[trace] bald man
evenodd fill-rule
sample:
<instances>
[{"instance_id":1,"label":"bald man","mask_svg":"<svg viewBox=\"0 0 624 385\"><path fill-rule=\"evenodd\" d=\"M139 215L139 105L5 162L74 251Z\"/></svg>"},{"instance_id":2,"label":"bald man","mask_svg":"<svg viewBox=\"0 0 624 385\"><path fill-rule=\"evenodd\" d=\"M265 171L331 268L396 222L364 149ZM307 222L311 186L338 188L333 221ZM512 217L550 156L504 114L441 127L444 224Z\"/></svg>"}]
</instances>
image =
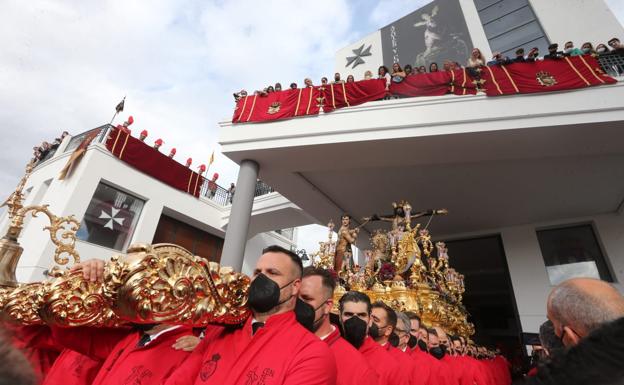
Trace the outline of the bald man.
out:
<instances>
[{"instance_id":1,"label":"bald man","mask_svg":"<svg viewBox=\"0 0 624 385\"><path fill-rule=\"evenodd\" d=\"M297 322L294 310L302 283L302 264L298 256L291 251L278 246L269 246L264 250L256 265L249 290L248 301L252 314L241 328L221 327L207 328L206 336L182 366L167 380L166 385L218 385L235 384L298 385L302 384L315 385L336 385L336 364L332 353L327 345Z\"/></svg>"},{"instance_id":2,"label":"bald man","mask_svg":"<svg viewBox=\"0 0 624 385\"><path fill-rule=\"evenodd\" d=\"M580 340L605 323L624 317L624 297L612 286L608 283L597 279L587 278L574 278L558 284L550 293L547 303L547 316L553 323L556 335L561 339L563 344L568 347L578 344Z\"/></svg>"}]
</instances>

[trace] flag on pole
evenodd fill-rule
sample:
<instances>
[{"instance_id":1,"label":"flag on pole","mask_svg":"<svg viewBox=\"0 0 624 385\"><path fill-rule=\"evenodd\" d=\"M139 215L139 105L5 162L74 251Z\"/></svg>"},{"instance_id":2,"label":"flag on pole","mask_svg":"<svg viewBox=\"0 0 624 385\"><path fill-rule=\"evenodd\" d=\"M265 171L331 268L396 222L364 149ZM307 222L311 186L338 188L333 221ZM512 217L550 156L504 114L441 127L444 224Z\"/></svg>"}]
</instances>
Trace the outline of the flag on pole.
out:
<instances>
[{"instance_id":1,"label":"flag on pole","mask_svg":"<svg viewBox=\"0 0 624 385\"><path fill-rule=\"evenodd\" d=\"M124 110L125 98L126 98L125 95L121 102L120 101L116 107L116 113L118 114Z\"/></svg>"},{"instance_id":2,"label":"flag on pole","mask_svg":"<svg viewBox=\"0 0 624 385\"><path fill-rule=\"evenodd\" d=\"M213 149L213 151L209 161L209 167L214 161L214 157L215 153Z\"/></svg>"}]
</instances>

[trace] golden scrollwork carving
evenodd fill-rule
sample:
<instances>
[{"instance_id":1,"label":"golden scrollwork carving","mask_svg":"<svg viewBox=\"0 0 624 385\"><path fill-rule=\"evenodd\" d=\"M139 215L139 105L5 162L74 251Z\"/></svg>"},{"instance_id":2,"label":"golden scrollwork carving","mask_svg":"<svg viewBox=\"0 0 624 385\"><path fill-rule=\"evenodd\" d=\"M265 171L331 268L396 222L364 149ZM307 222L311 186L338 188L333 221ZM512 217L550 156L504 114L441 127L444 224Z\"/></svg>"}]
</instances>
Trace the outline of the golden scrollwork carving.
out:
<instances>
[{"instance_id":1,"label":"golden scrollwork carving","mask_svg":"<svg viewBox=\"0 0 624 385\"><path fill-rule=\"evenodd\" d=\"M103 293L103 284L92 282L84 279L81 271L63 271L54 279L45 284L43 303L39 310L40 317L46 323L66 327L91 326L106 326L110 327L119 325L123 323L115 314L110 307Z\"/></svg>"},{"instance_id":2,"label":"golden scrollwork carving","mask_svg":"<svg viewBox=\"0 0 624 385\"><path fill-rule=\"evenodd\" d=\"M44 302L45 284L38 282L21 285L14 289L8 294L2 310L7 319L14 322L25 325L33 325L43 323L39 315L39 310Z\"/></svg>"},{"instance_id":3,"label":"golden scrollwork carving","mask_svg":"<svg viewBox=\"0 0 624 385\"><path fill-rule=\"evenodd\" d=\"M204 325L208 323L240 323L249 316L249 310L245 307L249 282L249 278L230 269L221 267L215 263L209 263L176 245L166 244L151 245L140 245L131 247L126 258L114 257L105 269L105 294L109 299L114 312L123 319L133 322L167 322L181 324Z\"/></svg>"},{"instance_id":4,"label":"golden scrollwork carving","mask_svg":"<svg viewBox=\"0 0 624 385\"><path fill-rule=\"evenodd\" d=\"M0 292L0 303L2 310L10 321L22 324L34 324L43 322L66 327L81 326L114 326L126 323L164 323L200 326L211 323L236 324L243 322L251 313L246 306L249 283L249 278L228 268L193 255L182 247L170 244L134 245L128 249L128 255L114 256L105 266L103 282L91 282L84 279L81 271L53 271L53 279L40 283L22 285L15 289L5 288Z\"/></svg>"},{"instance_id":5,"label":"golden scrollwork carving","mask_svg":"<svg viewBox=\"0 0 624 385\"><path fill-rule=\"evenodd\" d=\"M30 213L34 218L40 213L44 214L50 221L50 225L43 228L50 232L50 240L55 244L54 261L59 265L66 265L69 261L68 257L72 257L73 263L80 263L79 253L75 250L76 234L79 228L80 224L76 218L72 215L64 217L59 217L55 215L48 209L48 205L42 205L38 206L28 206L21 209L13 219L12 224L19 223L19 228L23 227L23 222L26 214Z\"/></svg>"}]
</instances>

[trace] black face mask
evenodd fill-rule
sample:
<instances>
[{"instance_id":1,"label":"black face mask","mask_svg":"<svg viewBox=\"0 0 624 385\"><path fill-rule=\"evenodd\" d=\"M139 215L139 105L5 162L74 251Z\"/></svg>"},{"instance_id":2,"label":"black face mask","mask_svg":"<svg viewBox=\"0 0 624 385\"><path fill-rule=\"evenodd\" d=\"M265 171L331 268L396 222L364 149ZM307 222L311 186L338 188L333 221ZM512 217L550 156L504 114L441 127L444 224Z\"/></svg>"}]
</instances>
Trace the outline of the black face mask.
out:
<instances>
[{"instance_id":1,"label":"black face mask","mask_svg":"<svg viewBox=\"0 0 624 385\"><path fill-rule=\"evenodd\" d=\"M428 349L427 343L423 340L418 340L417 344L418 344L419 349L424 352L427 352L427 347Z\"/></svg>"},{"instance_id":2,"label":"black face mask","mask_svg":"<svg viewBox=\"0 0 624 385\"><path fill-rule=\"evenodd\" d=\"M324 314L318 319L314 319L313 321L312 328L311 332L316 332L320 327L323 320L327 315L328 314ZM316 314L316 311L327 303L327 301L324 301L324 302L317 307L318 308L313 309L314 315Z\"/></svg>"},{"instance_id":3,"label":"black face mask","mask_svg":"<svg viewBox=\"0 0 624 385\"><path fill-rule=\"evenodd\" d=\"M380 336L380 330L378 326L374 323L373 322L369 328L369 333L368 333L373 339L377 340Z\"/></svg>"},{"instance_id":4,"label":"black face mask","mask_svg":"<svg viewBox=\"0 0 624 385\"><path fill-rule=\"evenodd\" d=\"M442 344L441 346L435 347L430 349L429 352L432 356L439 360L443 358L446 352L446 350L444 346Z\"/></svg>"},{"instance_id":5,"label":"black face mask","mask_svg":"<svg viewBox=\"0 0 624 385\"><path fill-rule=\"evenodd\" d=\"M398 336L396 334L392 333L389 338L388 341L393 347L397 347L399 344L400 340Z\"/></svg>"},{"instance_id":6,"label":"black face mask","mask_svg":"<svg viewBox=\"0 0 624 385\"><path fill-rule=\"evenodd\" d=\"M410 335L409 339L407 344L410 349L412 349L416 346L418 345L418 339L412 335Z\"/></svg>"},{"instance_id":7,"label":"black face mask","mask_svg":"<svg viewBox=\"0 0 624 385\"><path fill-rule=\"evenodd\" d=\"M366 322L355 316L350 318L343 323L344 338L353 346L357 349L362 345L366 337L366 330L367 326Z\"/></svg>"},{"instance_id":8,"label":"black face mask","mask_svg":"<svg viewBox=\"0 0 624 385\"><path fill-rule=\"evenodd\" d=\"M248 300L247 305L254 311L258 313L265 313L284 302L288 301L291 297L281 302L279 301L281 289L293 283L294 280L281 287L275 282L262 273L259 273L251 284L249 290Z\"/></svg>"},{"instance_id":9,"label":"black face mask","mask_svg":"<svg viewBox=\"0 0 624 385\"><path fill-rule=\"evenodd\" d=\"M296 316L297 321L309 331L314 332L313 327L314 329L315 315L315 311L312 306L298 298L297 297L294 311Z\"/></svg>"}]
</instances>

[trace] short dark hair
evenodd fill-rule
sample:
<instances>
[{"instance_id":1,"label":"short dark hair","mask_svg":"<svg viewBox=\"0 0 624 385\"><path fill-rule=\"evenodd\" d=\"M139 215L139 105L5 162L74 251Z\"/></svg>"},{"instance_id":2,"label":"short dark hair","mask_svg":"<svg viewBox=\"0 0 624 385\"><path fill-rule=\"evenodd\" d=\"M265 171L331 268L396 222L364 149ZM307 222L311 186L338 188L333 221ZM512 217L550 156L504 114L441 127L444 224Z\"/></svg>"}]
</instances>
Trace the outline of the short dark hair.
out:
<instances>
[{"instance_id":1,"label":"short dark hair","mask_svg":"<svg viewBox=\"0 0 624 385\"><path fill-rule=\"evenodd\" d=\"M613 42L617 42L621 41L618 39L620 38L615 37L611 38L608 42L608 44L611 44Z\"/></svg>"},{"instance_id":2,"label":"short dark hair","mask_svg":"<svg viewBox=\"0 0 624 385\"><path fill-rule=\"evenodd\" d=\"M385 311L387 316L388 322L393 329L395 329L397 324L397 317L396 313L392 308L382 301L376 301L376 302L372 304L372 308L381 308Z\"/></svg>"},{"instance_id":3,"label":"short dark hair","mask_svg":"<svg viewBox=\"0 0 624 385\"><path fill-rule=\"evenodd\" d=\"M432 328L428 328L426 329L428 334L432 334L433 335L438 336L438 334L436 330L437 329Z\"/></svg>"},{"instance_id":4,"label":"short dark hair","mask_svg":"<svg viewBox=\"0 0 624 385\"><path fill-rule=\"evenodd\" d=\"M521 54L523 55L525 51L524 48L520 48L515 51L516 55L521 55Z\"/></svg>"},{"instance_id":5,"label":"short dark hair","mask_svg":"<svg viewBox=\"0 0 624 385\"><path fill-rule=\"evenodd\" d=\"M295 265L297 267L298 277L301 278L303 271L303 265L301 260L298 255L293 252L294 251L289 250L277 245L272 245L267 247L262 250L262 254L271 252L276 253L281 253L287 255Z\"/></svg>"},{"instance_id":6,"label":"short dark hair","mask_svg":"<svg viewBox=\"0 0 624 385\"><path fill-rule=\"evenodd\" d=\"M321 277L322 286L330 291L330 295L333 295L336 286L336 282L329 270L312 266L307 266L303 271L303 277L316 276Z\"/></svg>"},{"instance_id":7,"label":"short dark hair","mask_svg":"<svg viewBox=\"0 0 624 385\"><path fill-rule=\"evenodd\" d=\"M539 332L539 339L542 346L551 354L558 349L563 349L563 345L561 341L556 335L553 323L549 319L540 325Z\"/></svg>"},{"instance_id":8,"label":"short dark hair","mask_svg":"<svg viewBox=\"0 0 624 385\"><path fill-rule=\"evenodd\" d=\"M460 344L461 342L458 336L454 335L449 335L449 339L452 341L460 341Z\"/></svg>"},{"instance_id":9,"label":"short dark hair","mask_svg":"<svg viewBox=\"0 0 624 385\"><path fill-rule=\"evenodd\" d=\"M342 313L344 308L344 303L349 302L364 302L367 306L367 311L370 315L372 307L370 299L367 295L361 292L355 291L349 291L342 296L339 301L339 312Z\"/></svg>"},{"instance_id":10,"label":"short dark hair","mask_svg":"<svg viewBox=\"0 0 624 385\"><path fill-rule=\"evenodd\" d=\"M351 219L351 216L349 214L345 213L344 212L341 216L341 219L346 217L347 218Z\"/></svg>"}]
</instances>

